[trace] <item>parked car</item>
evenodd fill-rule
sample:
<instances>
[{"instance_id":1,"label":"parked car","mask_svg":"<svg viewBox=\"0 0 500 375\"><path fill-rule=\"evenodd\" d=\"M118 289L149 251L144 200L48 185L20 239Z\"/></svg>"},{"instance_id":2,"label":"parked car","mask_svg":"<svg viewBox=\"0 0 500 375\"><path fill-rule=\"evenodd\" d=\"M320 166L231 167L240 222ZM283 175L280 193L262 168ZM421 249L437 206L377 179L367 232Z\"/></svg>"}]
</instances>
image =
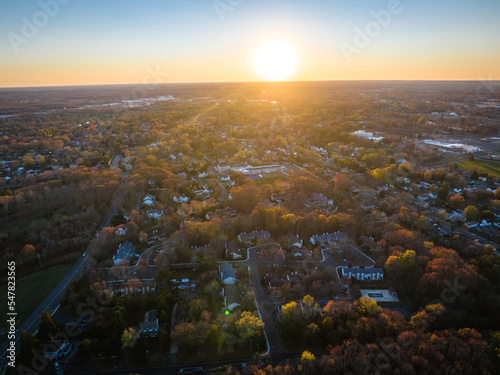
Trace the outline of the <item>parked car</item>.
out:
<instances>
[{"instance_id":1,"label":"parked car","mask_svg":"<svg viewBox=\"0 0 500 375\"><path fill-rule=\"evenodd\" d=\"M72 349L72 345L71 343L67 343L63 350L63 354L64 356L68 355L71 351Z\"/></svg>"}]
</instances>

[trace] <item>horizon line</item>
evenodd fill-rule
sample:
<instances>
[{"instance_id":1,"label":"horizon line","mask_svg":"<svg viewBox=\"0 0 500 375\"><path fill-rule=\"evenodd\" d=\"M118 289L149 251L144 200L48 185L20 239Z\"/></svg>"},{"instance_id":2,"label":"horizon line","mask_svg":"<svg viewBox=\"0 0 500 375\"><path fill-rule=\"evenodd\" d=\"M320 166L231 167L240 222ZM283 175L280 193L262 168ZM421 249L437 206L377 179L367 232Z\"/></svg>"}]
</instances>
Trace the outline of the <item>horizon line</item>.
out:
<instances>
[{"instance_id":1,"label":"horizon line","mask_svg":"<svg viewBox=\"0 0 500 375\"><path fill-rule=\"evenodd\" d=\"M447 82L451 83L456 82L482 82L485 80L477 79L327 79L319 80L299 80L277 81L195 81L168 82L150 83L109 83L87 84L61 84L57 85L25 86L0 86L0 90L11 89L59 88L76 87L116 86L125 86L129 85L148 86L174 85L205 84L249 84L253 83L262 84L273 84L296 83L317 83L340 82ZM486 80L489 82L500 82L500 80Z\"/></svg>"}]
</instances>

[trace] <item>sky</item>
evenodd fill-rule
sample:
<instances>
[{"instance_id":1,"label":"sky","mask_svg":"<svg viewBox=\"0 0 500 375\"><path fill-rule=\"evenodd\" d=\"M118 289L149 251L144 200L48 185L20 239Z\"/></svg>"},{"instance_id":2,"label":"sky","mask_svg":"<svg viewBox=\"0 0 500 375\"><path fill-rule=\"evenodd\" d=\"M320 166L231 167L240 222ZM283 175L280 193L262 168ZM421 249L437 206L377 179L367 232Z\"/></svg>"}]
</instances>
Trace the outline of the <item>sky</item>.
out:
<instances>
[{"instance_id":1,"label":"sky","mask_svg":"<svg viewBox=\"0 0 500 375\"><path fill-rule=\"evenodd\" d=\"M146 83L259 81L264 78L255 70L255 56L260 47L271 40L278 40L290 46L296 55L296 69L286 80L465 80L500 79L500 1L492 0L275 0L0 0L0 87Z\"/></svg>"}]
</instances>

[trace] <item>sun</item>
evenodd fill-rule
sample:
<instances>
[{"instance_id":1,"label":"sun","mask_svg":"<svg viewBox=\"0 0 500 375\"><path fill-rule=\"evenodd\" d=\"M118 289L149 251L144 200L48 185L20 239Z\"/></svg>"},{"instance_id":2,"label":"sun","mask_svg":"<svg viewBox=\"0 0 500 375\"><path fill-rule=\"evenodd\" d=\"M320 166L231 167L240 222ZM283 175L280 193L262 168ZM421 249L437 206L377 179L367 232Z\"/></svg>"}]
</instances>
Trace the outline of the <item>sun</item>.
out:
<instances>
[{"instance_id":1,"label":"sun","mask_svg":"<svg viewBox=\"0 0 500 375\"><path fill-rule=\"evenodd\" d=\"M286 42L279 40L273 40L265 43L256 51L254 58L254 67L257 74L263 79L269 81L282 81L290 79L297 70L298 62L297 54L292 46Z\"/></svg>"}]
</instances>

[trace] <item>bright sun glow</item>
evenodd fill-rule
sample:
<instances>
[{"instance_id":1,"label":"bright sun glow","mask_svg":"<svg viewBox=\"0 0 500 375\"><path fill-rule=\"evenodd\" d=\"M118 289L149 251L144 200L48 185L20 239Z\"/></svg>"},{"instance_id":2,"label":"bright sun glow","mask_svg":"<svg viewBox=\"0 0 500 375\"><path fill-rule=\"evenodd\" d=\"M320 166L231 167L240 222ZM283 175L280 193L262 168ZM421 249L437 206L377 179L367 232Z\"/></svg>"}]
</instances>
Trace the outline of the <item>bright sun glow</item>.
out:
<instances>
[{"instance_id":1,"label":"bright sun glow","mask_svg":"<svg viewBox=\"0 0 500 375\"><path fill-rule=\"evenodd\" d=\"M268 81L283 81L289 79L296 72L298 63L297 56L292 46L285 42L277 40L270 41L261 46L257 51L254 58L254 66L257 73L260 77Z\"/></svg>"}]
</instances>

